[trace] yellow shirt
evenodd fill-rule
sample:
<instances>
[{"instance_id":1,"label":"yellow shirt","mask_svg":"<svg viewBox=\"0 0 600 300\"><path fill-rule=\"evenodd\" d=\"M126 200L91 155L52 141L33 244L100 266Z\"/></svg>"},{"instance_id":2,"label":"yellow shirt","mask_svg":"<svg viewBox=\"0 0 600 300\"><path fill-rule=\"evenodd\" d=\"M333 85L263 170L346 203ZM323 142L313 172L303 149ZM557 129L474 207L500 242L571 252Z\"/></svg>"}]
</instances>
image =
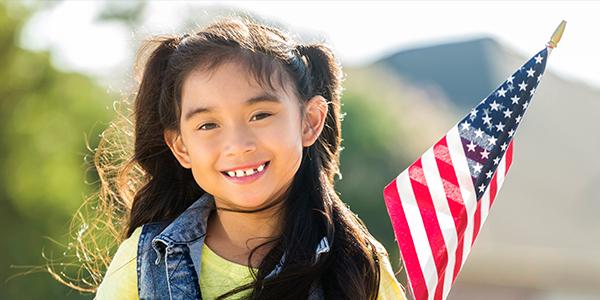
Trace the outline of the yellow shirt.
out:
<instances>
[{"instance_id":1,"label":"yellow shirt","mask_svg":"<svg viewBox=\"0 0 600 300\"><path fill-rule=\"evenodd\" d=\"M125 299L129 300L138 299L136 261L138 239L141 233L141 227L138 227L129 238L122 242L114 256L109 266L105 276L97 291L95 299L101 300L106 299ZM252 281L252 278L247 266L231 262L219 256L204 243L201 261L200 287L204 299L213 299L225 292ZM406 299L403 290L395 277L388 257L380 258L381 278L378 300ZM250 289L235 295L235 300L248 294ZM377 242L378 249L383 251L383 246Z\"/></svg>"},{"instance_id":2,"label":"yellow shirt","mask_svg":"<svg viewBox=\"0 0 600 300\"><path fill-rule=\"evenodd\" d=\"M247 266L231 262L219 256L215 253L204 243L202 252L200 278L200 287L203 299L214 299L222 294L242 285L246 284L252 281L253 279ZM251 290L249 289L227 298L228 299L240 299L250 294ZM255 272L258 269L254 268Z\"/></svg>"}]
</instances>

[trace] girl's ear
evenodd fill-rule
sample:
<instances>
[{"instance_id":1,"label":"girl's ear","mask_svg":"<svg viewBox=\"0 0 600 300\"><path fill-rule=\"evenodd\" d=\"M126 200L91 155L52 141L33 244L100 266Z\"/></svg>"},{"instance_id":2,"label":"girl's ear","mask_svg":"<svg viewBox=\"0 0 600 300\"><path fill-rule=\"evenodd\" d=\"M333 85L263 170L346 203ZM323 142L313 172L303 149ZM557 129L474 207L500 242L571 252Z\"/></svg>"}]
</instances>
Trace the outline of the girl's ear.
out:
<instances>
[{"instance_id":1,"label":"girl's ear","mask_svg":"<svg viewBox=\"0 0 600 300\"><path fill-rule=\"evenodd\" d=\"M179 133L174 130L164 129L164 138L166 143L176 158L182 166L187 169L191 169L191 162L188 151L184 143L180 133Z\"/></svg>"},{"instance_id":2,"label":"girl's ear","mask_svg":"<svg viewBox=\"0 0 600 300\"><path fill-rule=\"evenodd\" d=\"M317 140L321 133L327 116L328 111L328 107L327 102L325 98L319 95L315 95L310 99L307 102L305 106L305 112L304 119L302 123L302 142L304 147L310 146Z\"/></svg>"}]
</instances>

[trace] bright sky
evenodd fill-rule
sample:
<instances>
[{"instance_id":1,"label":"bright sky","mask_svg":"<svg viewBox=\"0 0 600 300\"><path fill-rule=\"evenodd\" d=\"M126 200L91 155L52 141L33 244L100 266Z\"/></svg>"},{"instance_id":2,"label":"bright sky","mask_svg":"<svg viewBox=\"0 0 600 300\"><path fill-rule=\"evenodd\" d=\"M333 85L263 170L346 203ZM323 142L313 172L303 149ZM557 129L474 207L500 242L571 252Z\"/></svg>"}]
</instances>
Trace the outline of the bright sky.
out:
<instances>
[{"instance_id":1,"label":"bright sky","mask_svg":"<svg viewBox=\"0 0 600 300\"><path fill-rule=\"evenodd\" d=\"M461 39L490 36L528 57L543 48L561 19L568 22L563 38L549 59L548 69L568 79L581 80L600 88L600 60L597 55L600 44L598 33L600 26L600 3L588 1L504 1L500 2L484 1L422 1L416 2L368 1L294 2L290 1L240 2L174 2L160 1L151 3L147 23L135 34L127 31L125 27L109 23L95 23L92 18L103 3L92 1L64 1L51 11L40 13L26 26L23 38L23 46L33 49L52 49L56 64L62 68L94 73L100 76L108 76L129 60L135 52L131 45L131 40L145 34L175 33L179 25L177 16L191 7L224 6L236 7L288 25L294 30L315 32L331 44L345 65L364 64L397 50Z\"/></svg>"}]
</instances>

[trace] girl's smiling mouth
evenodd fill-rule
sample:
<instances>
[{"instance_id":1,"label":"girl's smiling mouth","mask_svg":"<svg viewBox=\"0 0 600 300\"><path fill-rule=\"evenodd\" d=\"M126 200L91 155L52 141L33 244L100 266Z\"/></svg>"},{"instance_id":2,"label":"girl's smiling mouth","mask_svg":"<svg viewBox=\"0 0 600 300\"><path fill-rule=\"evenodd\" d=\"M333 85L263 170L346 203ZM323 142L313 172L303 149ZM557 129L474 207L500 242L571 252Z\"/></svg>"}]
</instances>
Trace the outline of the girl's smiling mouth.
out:
<instances>
[{"instance_id":1,"label":"girl's smiling mouth","mask_svg":"<svg viewBox=\"0 0 600 300\"><path fill-rule=\"evenodd\" d=\"M227 171L220 171L226 178L235 183L243 184L250 183L256 180L262 176L266 171L269 165L270 161L268 161L254 168L245 168L235 169Z\"/></svg>"}]
</instances>

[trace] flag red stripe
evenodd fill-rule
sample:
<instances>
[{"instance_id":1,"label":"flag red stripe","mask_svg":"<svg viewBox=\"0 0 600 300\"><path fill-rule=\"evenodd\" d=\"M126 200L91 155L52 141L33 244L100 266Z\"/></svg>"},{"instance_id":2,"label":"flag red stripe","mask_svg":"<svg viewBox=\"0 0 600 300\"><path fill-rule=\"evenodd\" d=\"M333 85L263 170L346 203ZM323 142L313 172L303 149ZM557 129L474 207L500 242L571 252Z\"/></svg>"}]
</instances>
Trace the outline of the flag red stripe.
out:
<instances>
[{"instance_id":1,"label":"flag red stripe","mask_svg":"<svg viewBox=\"0 0 600 300\"><path fill-rule=\"evenodd\" d=\"M403 264L405 266L408 277L409 283L416 299L427 299L428 292L425 281L417 255L412 236L398 192L397 184L397 180L394 180L384 188L384 199L393 227L396 239L400 248Z\"/></svg>"},{"instance_id":2,"label":"flag red stripe","mask_svg":"<svg viewBox=\"0 0 600 300\"><path fill-rule=\"evenodd\" d=\"M449 207L455 223L456 232L460 233L465 231L467 218L463 200L458 181L448 149L446 138L446 136L439 140L435 148L435 154L438 167L444 186ZM463 250L462 244L464 235L460 234L457 237L457 247L455 253L455 264L453 267L453 283L456 278L461 267Z\"/></svg>"},{"instance_id":3,"label":"flag red stripe","mask_svg":"<svg viewBox=\"0 0 600 300\"><path fill-rule=\"evenodd\" d=\"M440 283L437 287L435 296L437 300L439 291L446 294L439 299L443 299L446 296L448 291L442 291L450 289L444 285L450 286L459 272L455 272L458 265L456 263L456 256L458 256L458 260L462 260L462 248L458 241L457 231L464 230L466 223L460 220L466 217L462 196L458 181L453 166L447 143L445 136L435 144L433 149L437 167L444 191L448 207L453 219L454 225L453 238L456 239L453 244L449 244L453 240L446 241L446 245L449 257L447 263L450 263L450 258L453 258L451 265L446 265L443 271L439 276ZM446 281L446 274L450 275L449 281Z\"/></svg>"},{"instance_id":4,"label":"flag red stripe","mask_svg":"<svg viewBox=\"0 0 600 300\"><path fill-rule=\"evenodd\" d=\"M506 156L506 166L505 175L507 174L510 167L512 163L513 155L513 148L514 138L509 144L507 149Z\"/></svg>"},{"instance_id":5,"label":"flag red stripe","mask_svg":"<svg viewBox=\"0 0 600 300\"><path fill-rule=\"evenodd\" d=\"M450 156L446 142L446 138L444 137L435 145L434 152L438 169L443 182L444 187L450 210L452 214L457 232L464 231L466 225L463 221L463 218L466 218L466 213L464 210L464 205L458 181Z\"/></svg>"},{"instance_id":6,"label":"flag red stripe","mask_svg":"<svg viewBox=\"0 0 600 300\"><path fill-rule=\"evenodd\" d=\"M431 250L433 255L438 276L438 282L443 286L443 280L439 281L439 277L443 272L447 263L447 253L445 244L438 220L436 210L423 172L421 158L419 158L413 165L409 167L409 177L416 199L419 199L418 204L421 215Z\"/></svg>"},{"instance_id":7,"label":"flag red stripe","mask_svg":"<svg viewBox=\"0 0 600 300\"><path fill-rule=\"evenodd\" d=\"M444 277L444 275L445 271L438 273L439 278L438 279L438 283L435 290L434 296L434 300L442 300L443 298ZM444 263L444 271L446 267L446 263Z\"/></svg>"},{"instance_id":8,"label":"flag red stripe","mask_svg":"<svg viewBox=\"0 0 600 300\"><path fill-rule=\"evenodd\" d=\"M505 177L509 170L512 163L513 147L514 138L509 144L506 152L505 153L505 168L504 175ZM490 209L494 201L498 191L497 186L497 181L496 183L497 177L497 172L495 172L490 186Z\"/></svg>"},{"instance_id":9,"label":"flag red stripe","mask_svg":"<svg viewBox=\"0 0 600 300\"><path fill-rule=\"evenodd\" d=\"M490 182L490 187L489 185L490 193L490 209L495 199L497 192L497 171L495 171L491 181Z\"/></svg>"}]
</instances>

